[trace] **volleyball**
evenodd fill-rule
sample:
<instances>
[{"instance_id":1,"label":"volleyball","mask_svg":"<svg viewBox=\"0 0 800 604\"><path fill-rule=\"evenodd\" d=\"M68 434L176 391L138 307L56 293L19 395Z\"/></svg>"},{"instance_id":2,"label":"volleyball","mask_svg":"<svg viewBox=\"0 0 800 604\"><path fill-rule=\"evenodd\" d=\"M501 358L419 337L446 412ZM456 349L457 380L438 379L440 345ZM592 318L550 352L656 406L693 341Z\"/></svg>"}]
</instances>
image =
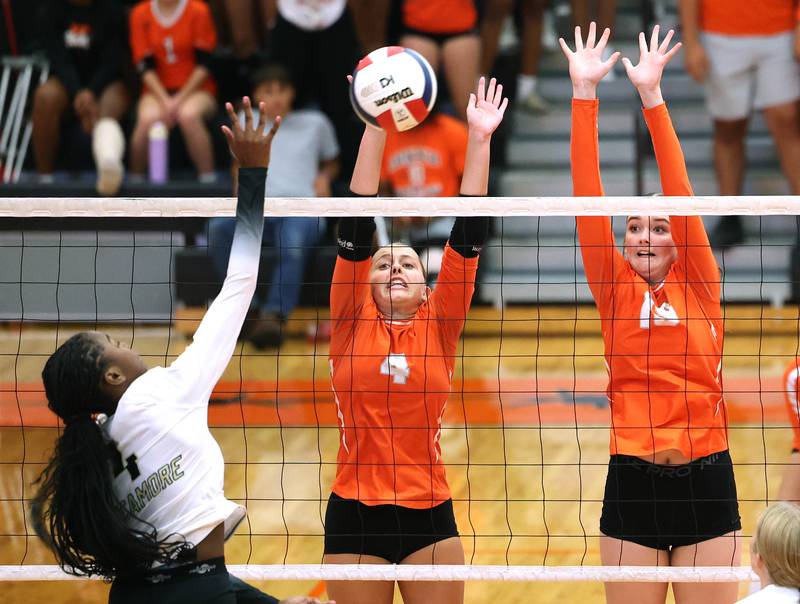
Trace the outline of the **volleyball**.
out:
<instances>
[{"instance_id":1,"label":"volleyball","mask_svg":"<svg viewBox=\"0 0 800 604\"><path fill-rule=\"evenodd\" d=\"M435 102L437 93L437 82L435 72L425 58L415 51L399 46L390 46L378 49L370 53L359 62L354 72L350 93L351 103L356 113L365 123L388 130L405 131L417 126L428 116Z\"/></svg>"}]
</instances>

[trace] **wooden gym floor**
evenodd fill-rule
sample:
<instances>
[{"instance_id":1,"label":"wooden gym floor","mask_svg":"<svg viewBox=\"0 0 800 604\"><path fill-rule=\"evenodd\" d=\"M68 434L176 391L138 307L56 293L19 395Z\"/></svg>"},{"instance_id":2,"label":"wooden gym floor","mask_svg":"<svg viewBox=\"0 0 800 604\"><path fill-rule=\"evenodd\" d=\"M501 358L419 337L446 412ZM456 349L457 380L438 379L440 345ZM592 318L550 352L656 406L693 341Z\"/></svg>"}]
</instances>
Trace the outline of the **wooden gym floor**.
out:
<instances>
[{"instance_id":1,"label":"wooden gym floor","mask_svg":"<svg viewBox=\"0 0 800 604\"><path fill-rule=\"evenodd\" d=\"M597 532L608 451L608 415L601 341L595 310L588 307L516 308L503 312L478 308L470 316L452 395L447 408L442 443L459 526L468 561L476 564L599 565ZM227 545L228 563L313 563L321 560L324 508L335 469L338 436L328 378L327 344L303 337L320 313L301 309L289 324L294 336L280 350L260 353L248 346L239 348L213 397L208 417L226 458L226 495L247 505L249 519ZM798 350L797 308L732 307L726 310L725 383L731 426L730 435L745 534L750 536L757 513L776 492L792 439L779 386L783 369ZM31 483L49 454L58 427L43 403L39 373L48 353L79 327L11 327L0 328L0 564L50 564L53 559L32 532L22 509L32 492ZM468 583L465 601L603 602L603 586L595 583ZM149 326L99 326L134 347L151 366L167 362L183 349L198 312L185 311L173 329ZM35 602L105 603L109 586L97 581L83 582L0 583L4 604ZM257 584L277 596L324 593L324 584L308 582Z\"/></svg>"}]
</instances>

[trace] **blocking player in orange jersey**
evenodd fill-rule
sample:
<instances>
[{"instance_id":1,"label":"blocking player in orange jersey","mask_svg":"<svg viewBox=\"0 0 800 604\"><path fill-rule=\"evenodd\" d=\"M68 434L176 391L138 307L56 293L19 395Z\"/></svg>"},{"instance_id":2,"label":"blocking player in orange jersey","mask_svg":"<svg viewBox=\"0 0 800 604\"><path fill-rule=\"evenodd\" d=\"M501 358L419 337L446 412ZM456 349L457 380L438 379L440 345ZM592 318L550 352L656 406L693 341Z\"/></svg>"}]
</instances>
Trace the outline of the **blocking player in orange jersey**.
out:
<instances>
[{"instance_id":1,"label":"blocking player in orange jersey","mask_svg":"<svg viewBox=\"0 0 800 604\"><path fill-rule=\"evenodd\" d=\"M473 294L479 254L488 234L488 217L457 218L452 230L435 290L428 289L422 264L414 250L398 242L371 252L375 224L371 218L350 218L341 220L338 237L339 251L331 287L332 337L330 351L331 379L336 401L340 436L337 471L326 511L324 564L464 564L464 551L459 538L440 445L443 412L451 389L457 346ZM491 135L502 120L508 102L493 78L487 87L482 77L468 104L469 141L460 193L471 197L487 194ZM364 132L350 187L355 195L377 194L386 133L368 126ZM332 581L328 583L328 595L340 604L392 604L394 582ZM454 603L463 602L464 587L462 582L399 582L405 604Z\"/></svg>"},{"instance_id":2,"label":"blocking player in orange jersey","mask_svg":"<svg viewBox=\"0 0 800 604\"><path fill-rule=\"evenodd\" d=\"M170 128L176 125L180 127L190 156L202 181L214 180L214 162L211 138L204 121L216 113L216 86L208 70L209 56L217 44L216 34L208 5L200 0L143 0L132 10L130 17L130 39L133 61L142 77L143 91L138 104L136 125L131 140L131 173L142 175L147 167L148 133L154 123L162 121Z\"/></svg>"},{"instance_id":3,"label":"blocking player in orange jersey","mask_svg":"<svg viewBox=\"0 0 800 604\"><path fill-rule=\"evenodd\" d=\"M622 252L617 249L609 217L577 217L577 228L587 280L600 313L609 379L607 393L611 408L610 458L600 526L602 563L606 565L659 566L737 566L741 555L740 521L732 463L728 451L727 418L720 377L723 330L720 305L720 275L700 216L628 216ZM610 33L607 28L598 42L593 23L585 41L577 27L574 53L561 39L573 84L571 160L575 196L600 196L604 193L599 172L597 84L619 58L617 52L604 62L601 57ZM629 78L639 92L655 150L665 195L686 196L693 195L680 146L661 93L660 82L664 67L681 45L669 49L673 31L660 43L657 25L648 46L644 33L640 35L640 59L637 65L623 59ZM736 600L737 584L673 583L676 602L728 603ZM608 602L665 602L667 583L610 583L605 585Z\"/></svg>"},{"instance_id":4,"label":"blocking player in orange jersey","mask_svg":"<svg viewBox=\"0 0 800 604\"><path fill-rule=\"evenodd\" d=\"M788 463L785 468L781 485L778 496L779 500L790 501L800 503L800 365L800 357L790 363L783 376L783 381L787 410L793 429L794 436L791 455Z\"/></svg>"}]
</instances>

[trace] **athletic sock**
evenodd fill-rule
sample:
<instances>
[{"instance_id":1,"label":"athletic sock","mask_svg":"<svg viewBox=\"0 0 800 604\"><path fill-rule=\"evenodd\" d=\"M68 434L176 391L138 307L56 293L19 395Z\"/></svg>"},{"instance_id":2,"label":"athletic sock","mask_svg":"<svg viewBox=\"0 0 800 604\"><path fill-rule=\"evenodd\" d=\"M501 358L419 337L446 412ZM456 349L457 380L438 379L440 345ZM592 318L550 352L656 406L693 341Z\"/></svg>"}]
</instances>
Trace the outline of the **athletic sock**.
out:
<instances>
[{"instance_id":1,"label":"athletic sock","mask_svg":"<svg viewBox=\"0 0 800 604\"><path fill-rule=\"evenodd\" d=\"M538 80L536 75L519 74L517 77L517 98L522 99L527 97L536 91Z\"/></svg>"},{"instance_id":2,"label":"athletic sock","mask_svg":"<svg viewBox=\"0 0 800 604\"><path fill-rule=\"evenodd\" d=\"M111 118L101 118L96 124L92 133L92 146L93 154L98 173L96 188L99 194L106 196L116 195L121 184L124 171L122 160L124 151L125 143L124 135L117 121Z\"/></svg>"}]
</instances>

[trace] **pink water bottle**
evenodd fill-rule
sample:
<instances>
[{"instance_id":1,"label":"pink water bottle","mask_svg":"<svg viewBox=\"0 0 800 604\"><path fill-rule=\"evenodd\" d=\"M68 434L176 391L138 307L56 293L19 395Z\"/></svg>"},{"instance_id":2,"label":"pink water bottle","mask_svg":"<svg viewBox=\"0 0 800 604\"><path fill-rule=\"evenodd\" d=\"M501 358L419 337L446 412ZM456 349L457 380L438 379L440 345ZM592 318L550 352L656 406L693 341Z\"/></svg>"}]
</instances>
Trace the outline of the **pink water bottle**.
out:
<instances>
[{"instance_id":1,"label":"pink water bottle","mask_svg":"<svg viewBox=\"0 0 800 604\"><path fill-rule=\"evenodd\" d=\"M158 121L153 124L149 130L149 178L151 182L161 184L166 183L168 176L168 130L163 122Z\"/></svg>"}]
</instances>

